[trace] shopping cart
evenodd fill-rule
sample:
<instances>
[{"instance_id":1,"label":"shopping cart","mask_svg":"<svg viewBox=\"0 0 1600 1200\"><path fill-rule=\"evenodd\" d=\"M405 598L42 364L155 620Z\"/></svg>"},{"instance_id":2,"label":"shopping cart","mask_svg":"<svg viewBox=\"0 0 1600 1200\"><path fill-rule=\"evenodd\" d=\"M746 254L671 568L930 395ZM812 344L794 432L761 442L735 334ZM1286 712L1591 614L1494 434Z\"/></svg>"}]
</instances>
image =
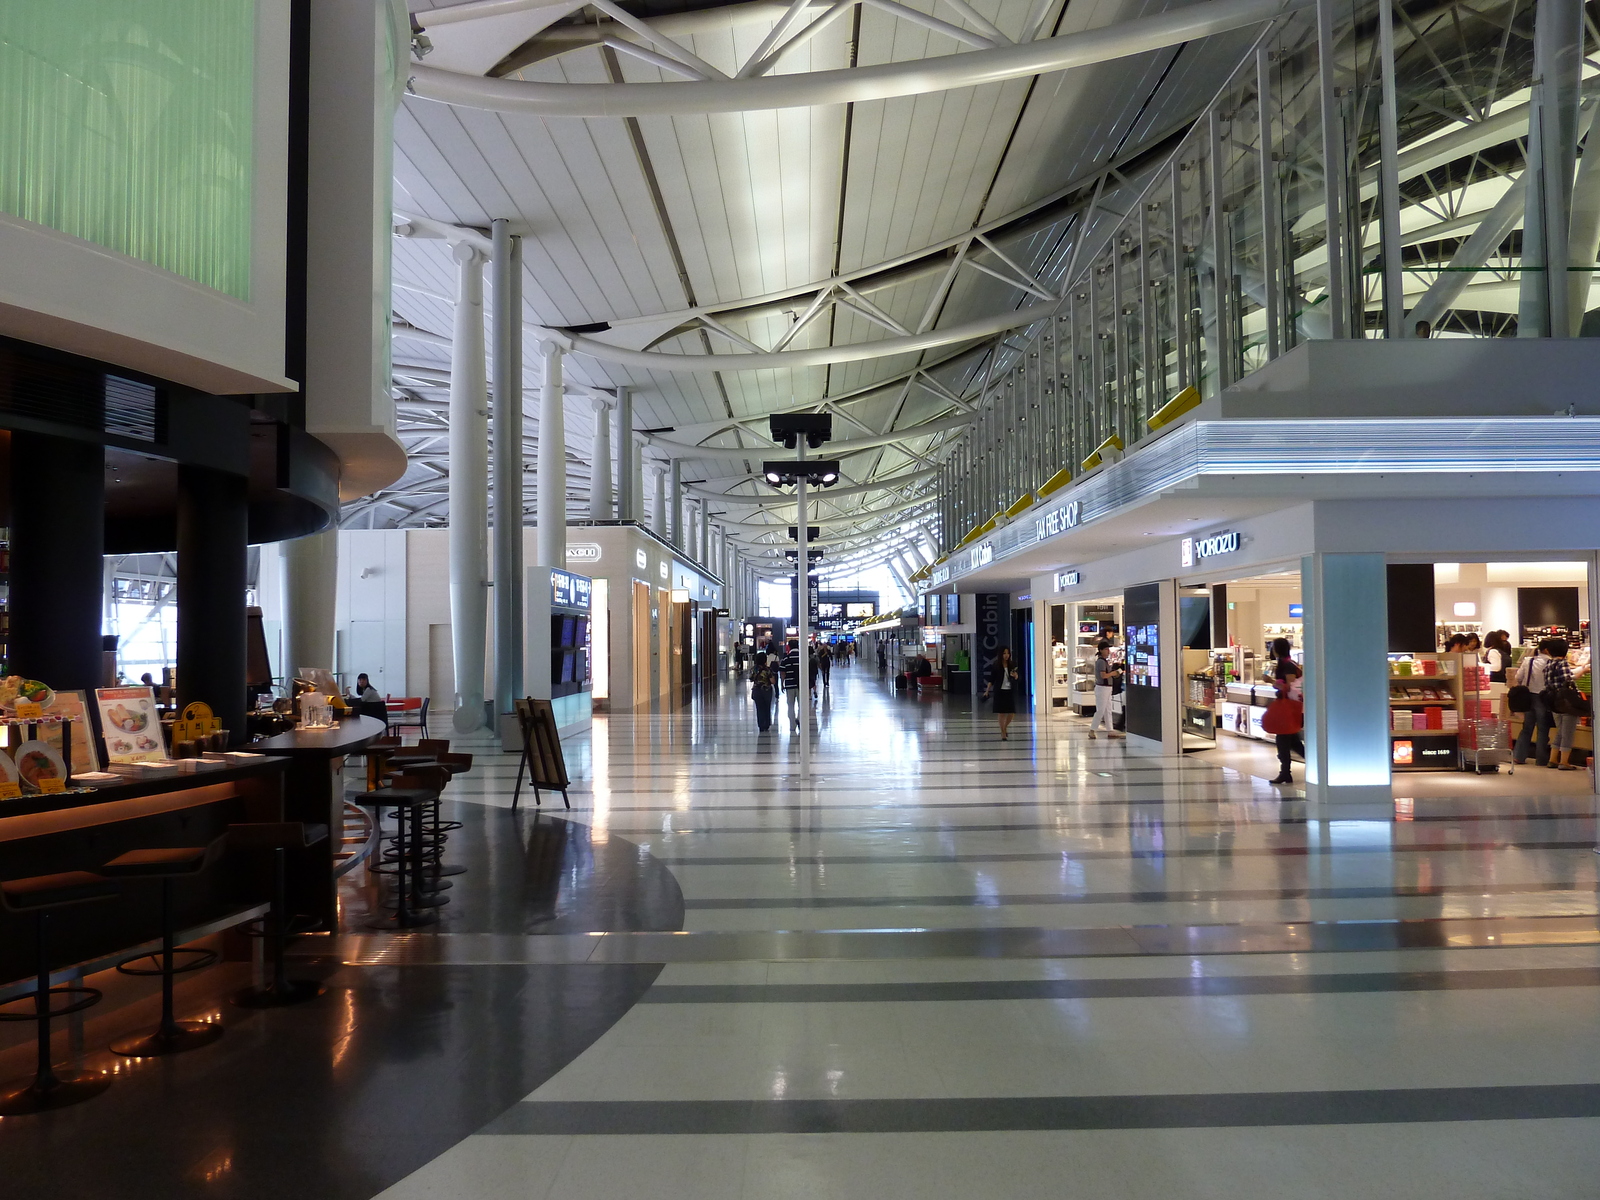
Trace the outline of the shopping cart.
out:
<instances>
[{"instance_id":1,"label":"shopping cart","mask_svg":"<svg viewBox=\"0 0 1600 1200\"><path fill-rule=\"evenodd\" d=\"M1481 718L1462 721L1459 733L1459 742L1465 768L1481 773L1497 771L1501 765L1506 765L1508 774L1515 773L1511 762L1511 739L1509 722L1498 718Z\"/></svg>"}]
</instances>

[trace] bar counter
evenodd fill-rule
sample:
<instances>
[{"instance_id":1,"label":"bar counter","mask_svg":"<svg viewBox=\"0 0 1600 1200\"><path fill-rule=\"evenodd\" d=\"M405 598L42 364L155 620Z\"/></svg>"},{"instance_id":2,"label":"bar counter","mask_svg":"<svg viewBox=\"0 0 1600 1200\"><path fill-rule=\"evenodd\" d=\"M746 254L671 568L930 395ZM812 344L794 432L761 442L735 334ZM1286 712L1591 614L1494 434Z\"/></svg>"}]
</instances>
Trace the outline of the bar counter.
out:
<instances>
[{"instance_id":1,"label":"bar counter","mask_svg":"<svg viewBox=\"0 0 1600 1200\"><path fill-rule=\"evenodd\" d=\"M0 803L0 878L11 879L76 870L96 871L107 861L132 849L204 845L234 823L282 820L284 762L265 757L260 763L191 775L108 786L94 791L30 796ZM53 965L62 966L101 958L160 936L160 887L156 881L129 881L117 900L65 909L51 918L50 942ZM270 899L270 876L261 868L225 857L202 875L180 881L174 891L179 929L209 924ZM34 966L33 917L0 912L0 984L31 976Z\"/></svg>"},{"instance_id":2,"label":"bar counter","mask_svg":"<svg viewBox=\"0 0 1600 1200\"><path fill-rule=\"evenodd\" d=\"M311 914L330 930L335 920L334 855L340 846L343 792L340 773L345 755L358 752L385 729L382 721L354 716L327 730L292 731L247 746L264 757L250 765L53 795L31 795L0 803L0 880L79 870L96 871L109 860L132 849L205 845L235 823L285 820L327 825L330 835L318 845L290 856L289 912ZM157 881L130 880L118 900L65 909L51 918L51 959L56 967L100 959L160 936L160 887ZM178 880L174 890L178 929L213 925L271 899L271 870L267 857L229 853L198 877ZM0 912L0 985L29 977L35 968L33 918Z\"/></svg>"},{"instance_id":3,"label":"bar counter","mask_svg":"<svg viewBox=\"0 0 1600 1200\"><path fill-rule=\"evenodd\" d=\"M344 792L342 773L345 755L360 753L369 742L385 733L385 723L375 718L352 715L323 730L294 730L249 744L248 751L284 758L287 762L284 790L283 820L329 825L330 837L293 858L289 866L288 901L291 912L316 916L323 928L334 929L337 919L334 867L342 829Z\"/></svg>"}]
</instances>

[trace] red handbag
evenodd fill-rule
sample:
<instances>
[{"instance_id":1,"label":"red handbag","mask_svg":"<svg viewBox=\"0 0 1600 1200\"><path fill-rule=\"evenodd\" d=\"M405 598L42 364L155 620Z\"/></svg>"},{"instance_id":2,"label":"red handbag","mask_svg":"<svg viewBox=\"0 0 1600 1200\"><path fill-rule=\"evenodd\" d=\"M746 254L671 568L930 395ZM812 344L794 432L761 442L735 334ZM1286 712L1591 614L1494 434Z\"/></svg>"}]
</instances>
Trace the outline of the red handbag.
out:
<instances>
[{"instance_id":1,"label":"red handbag","mask_svg":"<svg viewBox=\"0 0 1600 1200\"><path fill-rule=\"evenodd\" d=\"M1262 729L1273 736L1300 733L1303 727L1303 702L1284 696L1280 696L1272 701L1267 707L1262 719Z\"/></svg>"}]
</instances>

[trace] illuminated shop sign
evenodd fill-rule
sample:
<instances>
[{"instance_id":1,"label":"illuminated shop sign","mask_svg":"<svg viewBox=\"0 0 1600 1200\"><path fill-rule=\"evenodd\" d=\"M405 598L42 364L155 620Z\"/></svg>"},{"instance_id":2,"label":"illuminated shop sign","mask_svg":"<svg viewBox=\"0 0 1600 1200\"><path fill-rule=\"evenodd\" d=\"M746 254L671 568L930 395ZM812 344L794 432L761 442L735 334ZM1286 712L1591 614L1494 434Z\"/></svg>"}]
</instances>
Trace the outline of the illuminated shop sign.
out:
<instances>
[{"instance_id":1,"label":"illuminated shop sign","mask_svg":"<svg viewBox=\"0 0 1600 1200\"><path fill-rule=\"evenodd\" d=\"M574 543L567 546L566 557L567 561L578 562L595 562L601 559L601 548L598 544L590 543Z\"/></svg>"},{"instance_id":2,"label":"illuminated shop sign","mask_svg":"<svg viewBox=\"0 0 1600 1200\"><path fill-rule=\"evenodd\" d=\"M1042 540L1074 528L1079 525L1082 513L1081 501L1074 500L1037 518L1035 523L1037 539Z\"/></svg>"},{"instance_id":3,"label":"illuminated shop sign","mask_svg":"<svg viewBox=\"0 0 1600 1200\"><path fill-rule=\"evenodd\" d=\"M947 565L936 568L931 574L931 583L935 586L940 585L946 582L951 578L952 569Z\"/></svg>"},{"instance_id":4,"label":"illuminated shop sign","mask_svg":"<svg viewBox=\"0 0 1600 1200\"><path fill-rule=\"evenodd\" d=\"M1081 573L1075 570L1056 573L1055 585L1057 592L1079 585L1081 578Z\"/></svg>"},{"instance_id":5,"label":"illuminated shop sign","mask_svg":"<svg viewBox=\"0 0 1600 1200\"><path fill-rule=\"evenodd\" d=\"M972 569L982 568L992 563L994 556L993 544L987 541L977 545L972 554Z\"/></svg>"},{"instance_id":6,"label":"illuminated shop sign","mask_svg":"<svg viewBox=\"0 0 1600 1200\"><path fill-rule=\"evenodd\" d=\"M1208 558L1238 551L1241 544L1241 538L1239 532L1230 530L1221 532L1202 538L1183 538L1181 546L1181 559L1183 567L1190 567Z\"/></svg>"},{"instance_id":7,"label":"illuminated shop sign","mask_svg":"<svg viewBox=\"0 0 1600 1200\"><path fill-rule=\"evenodd\" d=\"M636 549L635 556L635 561L637 569L641 571L647 571L648 567L648 555L644 549Z\"/></svg>"}]
</instances>

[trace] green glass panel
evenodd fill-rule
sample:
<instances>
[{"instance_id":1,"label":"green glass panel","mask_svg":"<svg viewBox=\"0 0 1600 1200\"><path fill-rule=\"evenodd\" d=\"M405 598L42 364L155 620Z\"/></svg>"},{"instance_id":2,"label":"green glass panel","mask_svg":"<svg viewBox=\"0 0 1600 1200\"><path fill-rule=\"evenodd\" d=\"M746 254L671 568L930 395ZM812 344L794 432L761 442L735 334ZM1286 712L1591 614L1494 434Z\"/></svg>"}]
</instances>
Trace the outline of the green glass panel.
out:
<instances>
[{"instance_id":1,"label":"green glass panel","mask_svg":"<svg viewBox=\"0 0 1600 1200\"><path fill-rule=\"evenodd\" d=\"M241 299L250 298L255 0L0 0L0 210L139 259Z\"/></svg>"}]
</instances>

